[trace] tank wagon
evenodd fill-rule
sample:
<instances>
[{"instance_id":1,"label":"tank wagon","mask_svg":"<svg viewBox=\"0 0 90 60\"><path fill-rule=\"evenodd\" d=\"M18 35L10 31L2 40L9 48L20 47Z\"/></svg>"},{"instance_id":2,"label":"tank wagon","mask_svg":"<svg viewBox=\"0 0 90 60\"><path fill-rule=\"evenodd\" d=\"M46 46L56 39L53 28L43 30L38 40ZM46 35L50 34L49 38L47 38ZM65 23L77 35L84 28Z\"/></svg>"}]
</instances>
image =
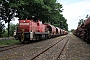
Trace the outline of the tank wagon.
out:
<instances>
[{"instance_id":1,"label":"tank wagon","mask_svg":"<svg viewBox=\"0 0 90 60\"><path fill-rule=\"evenodd\" d=\"M75 35L81 38L88 43L90 43L90 17L88 18L87 18L85 22L78 27L77 28L73 33Z\"/></svg>"}]
</instances>

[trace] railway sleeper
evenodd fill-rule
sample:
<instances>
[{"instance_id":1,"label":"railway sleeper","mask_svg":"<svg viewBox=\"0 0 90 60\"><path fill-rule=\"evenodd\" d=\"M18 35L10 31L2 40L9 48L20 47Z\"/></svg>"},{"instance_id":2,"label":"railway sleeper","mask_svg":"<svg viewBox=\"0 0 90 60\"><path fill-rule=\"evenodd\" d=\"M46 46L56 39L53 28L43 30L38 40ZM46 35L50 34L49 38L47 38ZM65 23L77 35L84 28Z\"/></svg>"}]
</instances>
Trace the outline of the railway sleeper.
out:
<instances>
[{"instance_id":1,"label":"railway sleeper","mask_svg":"<svg viewBox=\"0 0 90 60\"><path fill-rule=\"evenodd\" d=\"M90 44L90 38L89 36L86 40L87 43Z\"/></svg>"}]
</instances>

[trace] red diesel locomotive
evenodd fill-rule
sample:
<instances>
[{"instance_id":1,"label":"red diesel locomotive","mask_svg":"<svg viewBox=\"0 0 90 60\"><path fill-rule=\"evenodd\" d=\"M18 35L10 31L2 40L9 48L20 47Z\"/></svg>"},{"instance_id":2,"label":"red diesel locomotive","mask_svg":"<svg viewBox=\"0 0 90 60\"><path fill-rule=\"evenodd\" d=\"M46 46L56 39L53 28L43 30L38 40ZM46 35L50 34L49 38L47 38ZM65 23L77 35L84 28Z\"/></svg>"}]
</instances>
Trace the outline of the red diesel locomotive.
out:
<instances>
[{"instance_id":1,"label":"red diesel locomotive","mask_svg":"<svg viewBox=\"0 0 90 60\"><path fill-rule=\"evenodd\" d=\"M50 24L42 24L42 21L38 20L36 23L34 20L35 19L32 19L28 20L19 20L19 25L18 23L17 31L16 35L17 37L20 41L22 43L26 41L28 41L28 42L32 40L38 40L45 39L57 36L63 35L63 33L63 32L67 32L64 30L64 31L61 29ZM65 34L66 34L68 33L64 33Z\"/></svg>"}]
</instances>

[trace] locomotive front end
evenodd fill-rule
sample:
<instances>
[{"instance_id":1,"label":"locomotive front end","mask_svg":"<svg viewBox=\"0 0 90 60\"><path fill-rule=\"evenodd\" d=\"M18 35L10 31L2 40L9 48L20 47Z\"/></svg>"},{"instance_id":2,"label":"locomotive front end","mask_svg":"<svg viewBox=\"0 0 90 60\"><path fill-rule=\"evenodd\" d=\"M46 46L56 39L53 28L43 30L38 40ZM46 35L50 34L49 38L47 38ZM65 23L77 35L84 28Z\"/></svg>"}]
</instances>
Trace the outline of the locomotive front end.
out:
<instances>
[{"instance_id":1,"label":"locomotive front end","mask_svg":"<svg viewBox=\"0 0 90 60\"><path fill-rule=\"evenodd\" d=\"M19 20L18 28L17 33L18 38L20 41L22 43L26 41L29 41L33 39L33 31L31 29L31 25L32 25L30 20Z\"/></svg>"}]
</instances>

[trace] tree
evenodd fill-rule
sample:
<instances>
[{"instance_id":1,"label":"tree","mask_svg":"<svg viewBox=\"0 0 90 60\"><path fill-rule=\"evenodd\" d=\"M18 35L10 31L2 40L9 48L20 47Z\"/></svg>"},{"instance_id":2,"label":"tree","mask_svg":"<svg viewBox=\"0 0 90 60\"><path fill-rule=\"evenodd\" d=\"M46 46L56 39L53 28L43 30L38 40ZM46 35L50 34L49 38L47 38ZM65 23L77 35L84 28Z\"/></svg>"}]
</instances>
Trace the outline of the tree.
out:
<instances>
[{"instance_id":1,"label":"tree","mask_svg":"<svg viewBox=\"0 0 90 60\"><path fill-rule=\"evenodd\" d=\"M71 29L71 32L74 32L75 29Z\"/></svg>"},{"instance_id":2,"label":"tree","mask_svg":"<svg viewBox=\"0 0 90 60\"><path fill-rule=\"evenodd\" d=\"M85 22L85 19L79 19L78 26L79 26ZM88 13L85 18L87 19L89 17Z\"/></svg>"},{"instance_id":3,"label":"tree","mask_svg":"<svg viewBox=\"0 0 90 60\"><path fill-rule=\"evenodd\" d=\"M1 16L0 14L1 20L5 21L5 23L8 23L8 38L9 36L9 32L10 22L11 20L15 15L16 10L10 7L10 1L6 0L0 0L0 8Z\"/></svg>"},{"instance_id":4,"label":"tree","mask_svg":"<svg viewBox=\"0 0 90 60\"><path fill-rule=\"evenodd\" d=\"M84 19L80 19L78 23L78 27L79 26L84 23Z\"/></svg>"},{"instance_id":5,"label":"tree","mask_svg":"<svg viewBox=\"0 0 90 60\"><path fill-rule=\"evenodd\" d=\"M16 25L11 23L10 26L10 36L13 36L14 30L18 29L17 28L17 23Z\"/></svg>"},{"instance_id":6,"label":"tree","mask_svg":"<svg viewBox=\"0 0 90 60\"><path fill-rule=\"evenodd\" d=\"M4 27L5 27L2 20L0 20L0 37L2 37L2 33L3 34L5 30Z\"/></svg>"},{"instance_id":7,"label":"tree","mask_svg":"<svg viewBox=\"0 0 90 60\"><path fill-rule=\"evenodd\" d=\"M3 7L3 12L5 8L5 12L6 10L10 12L6 14L6 18L7 16L8 18L9 19L5 18L5 15L3 19L6 21L10 21L13 16L18 17L20 18L18 19L30 19L31 16L34 16L39 19L43 21L41 22L45 22L48 23L48 22L59 27L60 27L60 21L62 21L62 25L63 23L62 28L63 29L64 29L68 30L68 26L67 21L64 16L63 18L63 15L61 13L63 12L62 7L63 7L60 3L56 3L56 0L5 0L5 3L3 0L2 3L1 3ZM17 15L14 14L17 13Z\"/></svg>"},{"instance_id":8,"label":"tree","mask_svg":"<svg viewBox=\"0 0 90 60\"><path fill-rule=\"evenodd\" d=\"M13 36L14 30L16 30L17 24L12 24L11 22L10 27L10 34L9 32L10 36ZM3 34L3 37L7 37L8 35L7 36L8 32L8 28L6 28Z\"/></svg>"},{"instance_id":9,"label":"tree","mask_svg":"<svg viewBox=\"0 0 90 60\"><path fill-rule=\"evenodd\" d=\"M59 19L60 20L56 22L59 22L60 26L60 28L68 31L68 28L67 19L65 19L65 16L64 18L62 14L61 14Z\"/></svg>"},{"instance_id":10,"label":"tree","mask_svg":"<svg viewBox=\"0 0 90 60\"><path fill-rule=\"evenodd\" d=\"M48 0L50 1L46 0L35 0L29 1L31 0L25 0L13 1L13 2L10 0L8 1L10 1L9 4L10 2L10 7L13 8L15 8L17 10L18 16L21 20L22 19L30 18L30 16L34 16L44 21L48 22L50 19L50 23L53 19L53 21L58 19L60 18L58 18L60 14L62 11L63 10L59 10L63 7L62 6L60 3L56 3L56 0ZM54 16L54 17L53 18L53 16Z\"/></svg>"},{"instance_id":11,"label":"tree","mask_svg":"<svg viewBox=\"0 0 90 60\"><path fill-rule=\"evenodd\" d=\"M87 18L90 16L87 14L86 17Z\"/></svg>"}]
</instances>

